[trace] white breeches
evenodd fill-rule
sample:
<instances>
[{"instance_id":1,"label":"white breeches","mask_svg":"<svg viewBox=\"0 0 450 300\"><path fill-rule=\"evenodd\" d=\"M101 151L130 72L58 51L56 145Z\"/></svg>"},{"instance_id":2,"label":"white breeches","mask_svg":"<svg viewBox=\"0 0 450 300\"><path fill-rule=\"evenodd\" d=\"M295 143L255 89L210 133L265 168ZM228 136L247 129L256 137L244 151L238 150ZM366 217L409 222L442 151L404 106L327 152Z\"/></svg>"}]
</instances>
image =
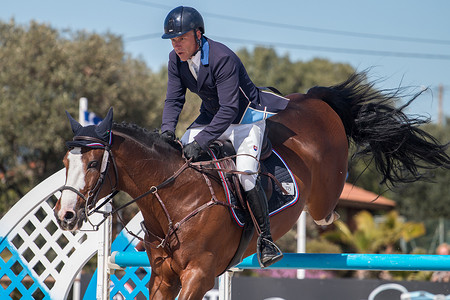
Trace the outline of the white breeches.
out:
<instances>
[{"instance_id":1,"label":"white breeches","mask_svg":"<svg viewBox=\"0 0 450 300\"><path fill-rule=\"evenodd\" d=\"M261 120L250 124L232 124L217 140L230 140L233 145L237 155L236 160L236 167L237 171L246 172L257 172L259 162L260 154L265 128L265 120ZM238 175L241 184L245 191L248 191L254 188L258 174L253 174L251 175ZM206 127L197 127L195 128L188 129L181 139L181 142L185 145L193 141L196 135ZM240 154L248 154L246 155L238 155Z\"/></svg>"}]
</instances>

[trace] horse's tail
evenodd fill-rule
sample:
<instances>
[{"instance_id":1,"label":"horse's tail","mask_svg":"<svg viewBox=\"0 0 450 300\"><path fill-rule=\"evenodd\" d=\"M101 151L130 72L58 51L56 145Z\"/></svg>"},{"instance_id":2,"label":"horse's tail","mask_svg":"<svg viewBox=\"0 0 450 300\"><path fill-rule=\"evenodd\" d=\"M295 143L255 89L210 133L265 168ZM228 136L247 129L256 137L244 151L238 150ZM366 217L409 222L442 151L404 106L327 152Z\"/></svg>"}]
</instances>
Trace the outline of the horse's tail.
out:
<instances>
[{"instance_id":1,"label":"horse's tail","mask_svg":"<svg viewBox=\"0 0 450 300\"><path fill-rule=\"evenodd\" d=\"M314 87L308 91L308 95L321 99L330 105L341 118L348 138L354 141L357 147L357 154L372 154L376 168L383 176L382 183L389 182L394 185L398 182L413 182L423 177L420 168L430 169L438 167L450 168L450 158L445 151L449 144L441 144L431 135L418 127L430 120L419 117L408 117L403 111L411 102L419 96L421 92L415 94L409 102L399 108L395 107L394 103L399 97L400 89L379 91L375 89L373 83L366 83L366 73L355 73L344 82L338 85L330 87Z\"/></svg>"}]
</instances>

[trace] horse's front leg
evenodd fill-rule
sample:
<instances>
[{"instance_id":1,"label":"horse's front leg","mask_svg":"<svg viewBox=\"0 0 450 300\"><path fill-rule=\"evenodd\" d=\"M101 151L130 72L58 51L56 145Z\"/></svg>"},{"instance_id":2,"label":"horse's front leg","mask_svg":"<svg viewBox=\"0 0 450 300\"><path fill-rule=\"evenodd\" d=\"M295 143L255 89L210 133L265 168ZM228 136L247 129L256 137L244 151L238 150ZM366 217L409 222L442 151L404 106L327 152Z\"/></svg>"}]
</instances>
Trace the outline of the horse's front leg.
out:
<instances>
[{"instance_id":1,"label":"horse's front leg","mask_svg":"<svg viewBox=\"0 0 450 300\"><path fill-rule=\"evenodd\" d=\"M151 277L149 283L149 299L154 300L174 300L179 293L180 287L179 281L173 282L173 280L167 280L162 276L156 273L152 270Z\"/></svg>"},{"instance_id":2,"label":"horse's front leg","mask_svg":"<svg viewBox=\"0 0 450 300\"><path fill-rule=\"evenodd\" d=\"M144 244L151 266L151 275L148 287L149 291L149 299L154 300L174 300L180 291L181 285L179 277L171 267L172 258L168 257L164 250L160 248L156 249L151 247L149 241L146 236L146 243Z\"/></svg>"},{"instance_id":3,"label":"horse's front leg","mask_svg":"<svg viewBox=\"0 0 450 300\"><path fill-rule=\"evenodd\" d=\"M210 268L190 268L182 272L181 280L182 288L178 300L202 300L205 294L214 287L215 277Z\"/></svg>"}]
</instances>

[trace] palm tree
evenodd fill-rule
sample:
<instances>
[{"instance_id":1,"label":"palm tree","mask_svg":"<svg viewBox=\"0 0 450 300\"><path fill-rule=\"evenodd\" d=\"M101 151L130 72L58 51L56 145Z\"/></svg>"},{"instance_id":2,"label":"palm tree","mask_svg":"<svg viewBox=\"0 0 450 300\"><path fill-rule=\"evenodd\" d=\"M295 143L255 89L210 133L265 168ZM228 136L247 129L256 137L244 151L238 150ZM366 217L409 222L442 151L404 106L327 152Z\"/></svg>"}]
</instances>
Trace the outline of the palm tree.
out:
<instances>
[{"instance_id":1,"label":"palm tree","mask_svg":"<svg viewBox=\"0 0 450 300\"><path fill-rule=\"evenodd\" d=\"M399 216L397 211L391 211L384 216L382 222L375 222L372 214L367 211L361 211L353 217L356 225L356 229L353 233L346 224L340 220L335 222L336 230L324 233L323 237L330 241L342 243L358 253L373 253L386 252L386 249L392 248L402 239L407 242L413 239L421 236L425 234L425 228L423 223L409 222L405 222L401 216Z\"/></svg>"},{"instance_id":2,"label":"palm tree","mask_svg":"<svg viewBox=\"0 0 450 300\"><path fill-rule=\"evenodd\" d=\"M329 232L325 232L322 236L326 239L333 242L343 244L353 251L359 253L392 253L397 243L402 239L407 242L425 234L425 228L423 223L409 222L405 222L401 216L396 211L392 211L386 214L381 222L375 222L372 214L367 211L361 211L353 217L357 228L352 232L348 226L343 221L339 220L334 223L337 229ZM368 272L358 272L359 277L366 277Z\"/></svg>"}]
</instances>

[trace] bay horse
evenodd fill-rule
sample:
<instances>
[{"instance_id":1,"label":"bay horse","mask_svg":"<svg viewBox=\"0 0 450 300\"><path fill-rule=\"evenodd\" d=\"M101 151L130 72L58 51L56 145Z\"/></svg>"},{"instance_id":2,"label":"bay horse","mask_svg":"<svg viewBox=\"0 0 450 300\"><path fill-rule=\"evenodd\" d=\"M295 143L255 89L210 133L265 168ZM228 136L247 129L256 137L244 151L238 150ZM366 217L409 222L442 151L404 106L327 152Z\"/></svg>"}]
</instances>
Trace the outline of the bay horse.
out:
<instances>
[{"instance_id":1,"label":"bay horse","mask_svg":"<svg viewBox=\"0 0 450 300\"><path fill-rule=\"evenodd\" d=\"M147 131L134 125L113 123L111 109L106 118L98 125L83 127L69 116L75 136L74 141L68 142L69 150L64 158L67 175L66 184L53 211L61 228L67 230L77 230L97 200L117 190L124 191L134 198L143 215L146 230L145 245L151 266L151 278L149 284L149 299L174 299L178 295L179 300L200 299L214 286L214 278L224 272L236 251L243 230L234 223L226 206L225 197L221 183L211 180L182 157L180 148L163 141L158 133ZM450 168L450 158L445 152L447 147L418 127L426 121L407 117L403 110L409 103L399 108L393 105L397 93L377 91L371 83L367 83L365 73L356 73L343 83L329 87L314 87L305 94L294 94L287 96L290 100L288 107L267 120L268 135L274 149L283 157L298 183L300 198L294 205L272 216L270 221L273 238L277 240L292 228L304 208L317 223L334 221L333 212L343 188L347 173L349 143L354 141L360 153L372 155L377 169L383 176L383 181L393 183L414 181L421 178L420 167L431 168L441 167ZM247 256L256 252L256 237L254 236L243 256Z\"/></svg>"}]
</instances>

